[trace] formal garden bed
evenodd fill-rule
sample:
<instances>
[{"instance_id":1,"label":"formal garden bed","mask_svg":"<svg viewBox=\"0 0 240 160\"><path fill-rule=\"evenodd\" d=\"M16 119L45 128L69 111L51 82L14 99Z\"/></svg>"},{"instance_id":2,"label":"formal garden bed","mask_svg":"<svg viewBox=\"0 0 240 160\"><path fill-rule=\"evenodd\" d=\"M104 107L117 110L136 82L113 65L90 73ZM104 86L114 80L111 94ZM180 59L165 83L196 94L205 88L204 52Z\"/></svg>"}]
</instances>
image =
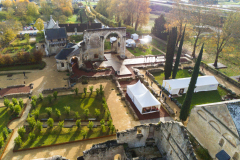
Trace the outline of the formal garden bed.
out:
<instances>
[{"instance_id":1,"label":"formal garden bed","mask_svg":"<svg viewBox=\"0 0 240 160\"><path fill-rule=\"evenodd\" d=\"M28 44L25 44L21 45L17 45L15 46L11 45L2 50L1 54L8 54L12 56L14 56L18 54L16 53L23 52L30 52L35 48L35 44L31 44L27 45Z\"/></svg>"},{"instance_id":2,"label":"formal garden bed","mask_svg":"<svg viewBox=\"0 0 240 160\"><path fill-rule=\"evenodd\" d=\"M139 45L139 47L133 48L127 48L129 52L130 51L134 56L149 55L163 55L162 53L148 45L149 46L145 45Z\"/></svg>"},{"instance_id":3,"label":"formal garden bed","mask_svg":"<svg viewBox=\"0 0 240 160\"><path fill-rule=\"evenodd\" d=\"M74 39L75 43L77 43L83 40L83 35L72 35L68 37L68 38L72 43Z\"/></svg>"},{"instance_id":4,"label":"formal garden bed","mask_svg":"<svg viewBox=\"0 0 240 160\"><path fill-rule=\"evenodd\" d=\"M5 147L11 136L12 132L12 130L8 129L8 125L10 122L11 121L17 118L20 118L25 109L26 105L26 104L23 103L22 99L19 99L19 102L15 97L14 99L13 97L12 102L10 100L6 99L4 101L4 105L6 106L1 106L0 109L0 146L0 155L2 155Z\"/></svg>"},{"instance_id":5,"label":"formal garden bed","mask_svg":"<svg viewBox=\"0 0 240 160\"><path fill-rule=\"evenodd\" d=\"M88 126L83 126L77 127L77 126L70 128L61 128L60 126L56 126L45 128L41 128L40 130L37 126L33 129L32 130L29 126L25 126L25 127L20 128L19 136L13 141L15 141L15 145L14 150L15 151L34 148L38 147L49 146L64 143L71 143L71 142L84 140L91 139L99 137L100 138L104 136L109 136L115 134L115 128L113 128L106 126L105 127L101 126L93 128L92 128Z\"/></svg>"},{"instance_id":6,"label":"formal garden bed","mask_svg":"<svg viewBox=\"0 0 240 160\"><path fill-rule=\"evenodd\" d=\"M54 92L53 95L49 95L46 97L42 97L41 93L38 98L35 96L32 97L33 99L31 103L32 105L30 112L30 116L35 116L36 120L40 120L45 121L49 118L53 118L54 121L69 120L73 121L74 120L80 119L83 121L88 121L89 117L95 119L99 121L103 119L107 120L111 119L111 117L102 89L97 89L97 91L95 92L87 92L87 88L84 88L84 93L76 93L77 88L76 90L75 88L75 94L59 96L57 96L57 91ZM91 88L90 86L89 91L93 90L92 86Z\"/></svg>"}]
</instances>

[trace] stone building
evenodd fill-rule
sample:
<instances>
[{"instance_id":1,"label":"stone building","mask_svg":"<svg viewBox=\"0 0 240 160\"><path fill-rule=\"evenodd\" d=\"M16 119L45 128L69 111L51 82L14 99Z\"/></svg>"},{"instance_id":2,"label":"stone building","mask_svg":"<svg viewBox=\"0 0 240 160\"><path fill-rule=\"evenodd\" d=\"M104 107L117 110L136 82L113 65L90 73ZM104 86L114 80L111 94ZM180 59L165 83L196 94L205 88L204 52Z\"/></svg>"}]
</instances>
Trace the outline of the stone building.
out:
<instances>
[{"instance_id":1,"label":"stone building","mask_svg":"<svg viewBox=\"0 0 240 160\"><path fill-rule=\"evenodd\" d=\"M239 160L240 148L240 100L233 100L231 101L227 101L216 103L195 106L191 111L188 123L187 128L191 133L198 141L203 147L207 148L212 158L215 158L215 155L223 149L233 160Z\"/></svg>"},{"instance_id":2,"label":"stone building","mask_svg":"<svg viewBox=\"0 0 240 160\"><path fill-rule=\"evenodd\" d=\"M78 49L77 50L73 49L73 46L69 47L65 47L61 50L60 50L56 56L57 66L58 71L70 71L72 70L71 66L73 65L72 62L77 64L79 68L83 66L84 61L91 61L104 60L104 43L106 39L111 33L115 33L118 35L117 39L112 45L112 51L117 53L120 57L124 58L125 56L126 27L120 27L119 28L115 28L93 29L89 29L84 31L83 36L83 41L77 44L75 44ZM73 59L77 59L74 62ZM70 65L67 64L72 64Z\"/></svg>"},{"instance_id":3,"label":"stone building","mask_svg":"<svg viewBox=\"0 0 240 160\"><path fill-rule=\"evenodd\" d=\"M132 129L120 132L117 133L117 140L108 141L104 143L97 144L92 146L92 148L83 152L84 154L83 156L78 158L78 160L82 159L87 160L111 160L116 159L120 160L131 159L153 159L182 160L193 160L197 159L195 155L185 127L179 122L165 122L158 124L148 124L137 126Z\"/></svg>"}]
</instances>

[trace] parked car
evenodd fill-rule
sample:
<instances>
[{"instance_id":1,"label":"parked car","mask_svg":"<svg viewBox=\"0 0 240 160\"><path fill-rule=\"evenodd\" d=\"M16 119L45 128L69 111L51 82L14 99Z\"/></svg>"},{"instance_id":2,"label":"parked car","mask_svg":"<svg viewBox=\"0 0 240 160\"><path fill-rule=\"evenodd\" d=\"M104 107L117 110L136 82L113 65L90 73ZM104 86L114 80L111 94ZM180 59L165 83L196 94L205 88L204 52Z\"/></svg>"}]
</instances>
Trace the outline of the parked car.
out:
<instances>
[{"instance_id":1,"label":"parked car","mask_svg":"<svg viewBox=\"0 0 240 160\"><path fill-rule=\"evenodd\" d=\"M30 25L29 30L33 30L33 29Z\"/></svg>"}]
</instances>

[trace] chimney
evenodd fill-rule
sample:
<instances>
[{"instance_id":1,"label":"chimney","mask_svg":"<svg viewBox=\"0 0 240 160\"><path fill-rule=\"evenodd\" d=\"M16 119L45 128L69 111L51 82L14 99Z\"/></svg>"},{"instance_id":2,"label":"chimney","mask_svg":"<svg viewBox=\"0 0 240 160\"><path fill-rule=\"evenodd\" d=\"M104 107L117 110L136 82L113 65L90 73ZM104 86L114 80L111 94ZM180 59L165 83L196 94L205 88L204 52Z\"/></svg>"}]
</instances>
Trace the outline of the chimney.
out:
<instances>
[{"instance_id":1,"label":"chimney","mask_svg":"<svg viewBox=\"0 0 240 160\"><path fill-rule=\"evenodd\" d=\"M58 25L58 21L56 21L57 27Z\"/></svg>"},{"instance_id":2,"label":"chimney","mask_svg":"<svg viewBox=\"0 0 240 160\"><path fill-rule=\"evenodd\" d=\"M50 21L52 19L52 15L50 15Z\"/></svg>"}]
</instances>

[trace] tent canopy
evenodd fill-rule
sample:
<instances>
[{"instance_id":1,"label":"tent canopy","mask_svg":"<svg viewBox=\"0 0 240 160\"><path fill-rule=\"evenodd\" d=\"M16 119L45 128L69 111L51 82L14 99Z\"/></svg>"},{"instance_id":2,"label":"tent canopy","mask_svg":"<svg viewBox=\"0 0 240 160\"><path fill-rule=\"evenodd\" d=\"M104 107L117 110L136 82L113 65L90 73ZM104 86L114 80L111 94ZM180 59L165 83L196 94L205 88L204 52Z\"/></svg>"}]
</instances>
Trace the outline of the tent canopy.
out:
<instances>
[{"instance_id":1,"label":"tent canopy","mask_svg":"<svg viewBox=\"0 0 240 160\"><path fill-rule=\"evenodd\" d=\"M133 39L129 39L125 41L127 42L125 43L130 44L135 44L135 41Z\"/></svg>"},{"instance_id":2,"label":"tent canopy","mask_svg":"<svg viewBox=\"0 0 240 160\"><path fill-rule=\"evenodd\" d=\"M143 39L147 39L150 43L152 41L152 37L149 35L145 36L144 35Z\"/></svg>"},{"instance_id":3,"label":"tent canopy","mask_svg":"<svg viewBox=\"0 0 240 160\"><path fill-rule=\"evenodd\" d=\"M142 44L146 44L150 41L147 39L139 39L140 43Z\"/></svg>"},{"instance_id":4,"label":"tent canopy","mask_svg":"<svg viewBox=\"0 0 240 160\"><path fill-rule=\"evenodd\" d=\"M131 37L133 40L137 40L139 36L139 35L135 33L131 35Z\"/></svg>"},{"instance_id":5,"label":"tent canopy","mask_svg":"<svg viewBox=\"0 0 240 160\"><path fill-rule=\"evenodd\" d=\"M160 105L160 103L148 90L147 92L141 95L136 96L136 98L141 105L142 108L152 106L156 106Z\"/></svg>"},{"instance_id":6,"label":"tent canopy","mask_svg":"<svg viewBox=\"0 0 240 160\"><path fill-rule=\"evenodd\" d=\"M115 42L117 39L116 37L111 37L110 40L111 43Z\"/></svg>"},{"instance_id":7,"label":"tent canopy","mask_svg":"<svg viewBox=\"0 0 240 160\"><path fill-rule=\"evenodd\" d=\"M167 80L163 80L163 85L164 87L166 82L166 84L172 86L170 87L174 89L179 88L177 89L184 88L188 88L191 78L192 77L190 77L186 78L175 79ZM214 76L202 76L198 77L197 81L196 86L200 86L211 85L218 84L218 82L215 78Z\"/></svg>"},{"instance_id":8,"label":"tent canopy","mask_svg":"<svg viewBox=\"0 0 240 160\"><path fill-rule=\"evenodd\" d=\"M128 85L127 87L127 91L128 89L132 94L136 96L139 95L146 93L148 90L141 82L140 79L136 84L132 85ZM132 98L131 96L130 98Z\"/></svg>"}]
</instances>

